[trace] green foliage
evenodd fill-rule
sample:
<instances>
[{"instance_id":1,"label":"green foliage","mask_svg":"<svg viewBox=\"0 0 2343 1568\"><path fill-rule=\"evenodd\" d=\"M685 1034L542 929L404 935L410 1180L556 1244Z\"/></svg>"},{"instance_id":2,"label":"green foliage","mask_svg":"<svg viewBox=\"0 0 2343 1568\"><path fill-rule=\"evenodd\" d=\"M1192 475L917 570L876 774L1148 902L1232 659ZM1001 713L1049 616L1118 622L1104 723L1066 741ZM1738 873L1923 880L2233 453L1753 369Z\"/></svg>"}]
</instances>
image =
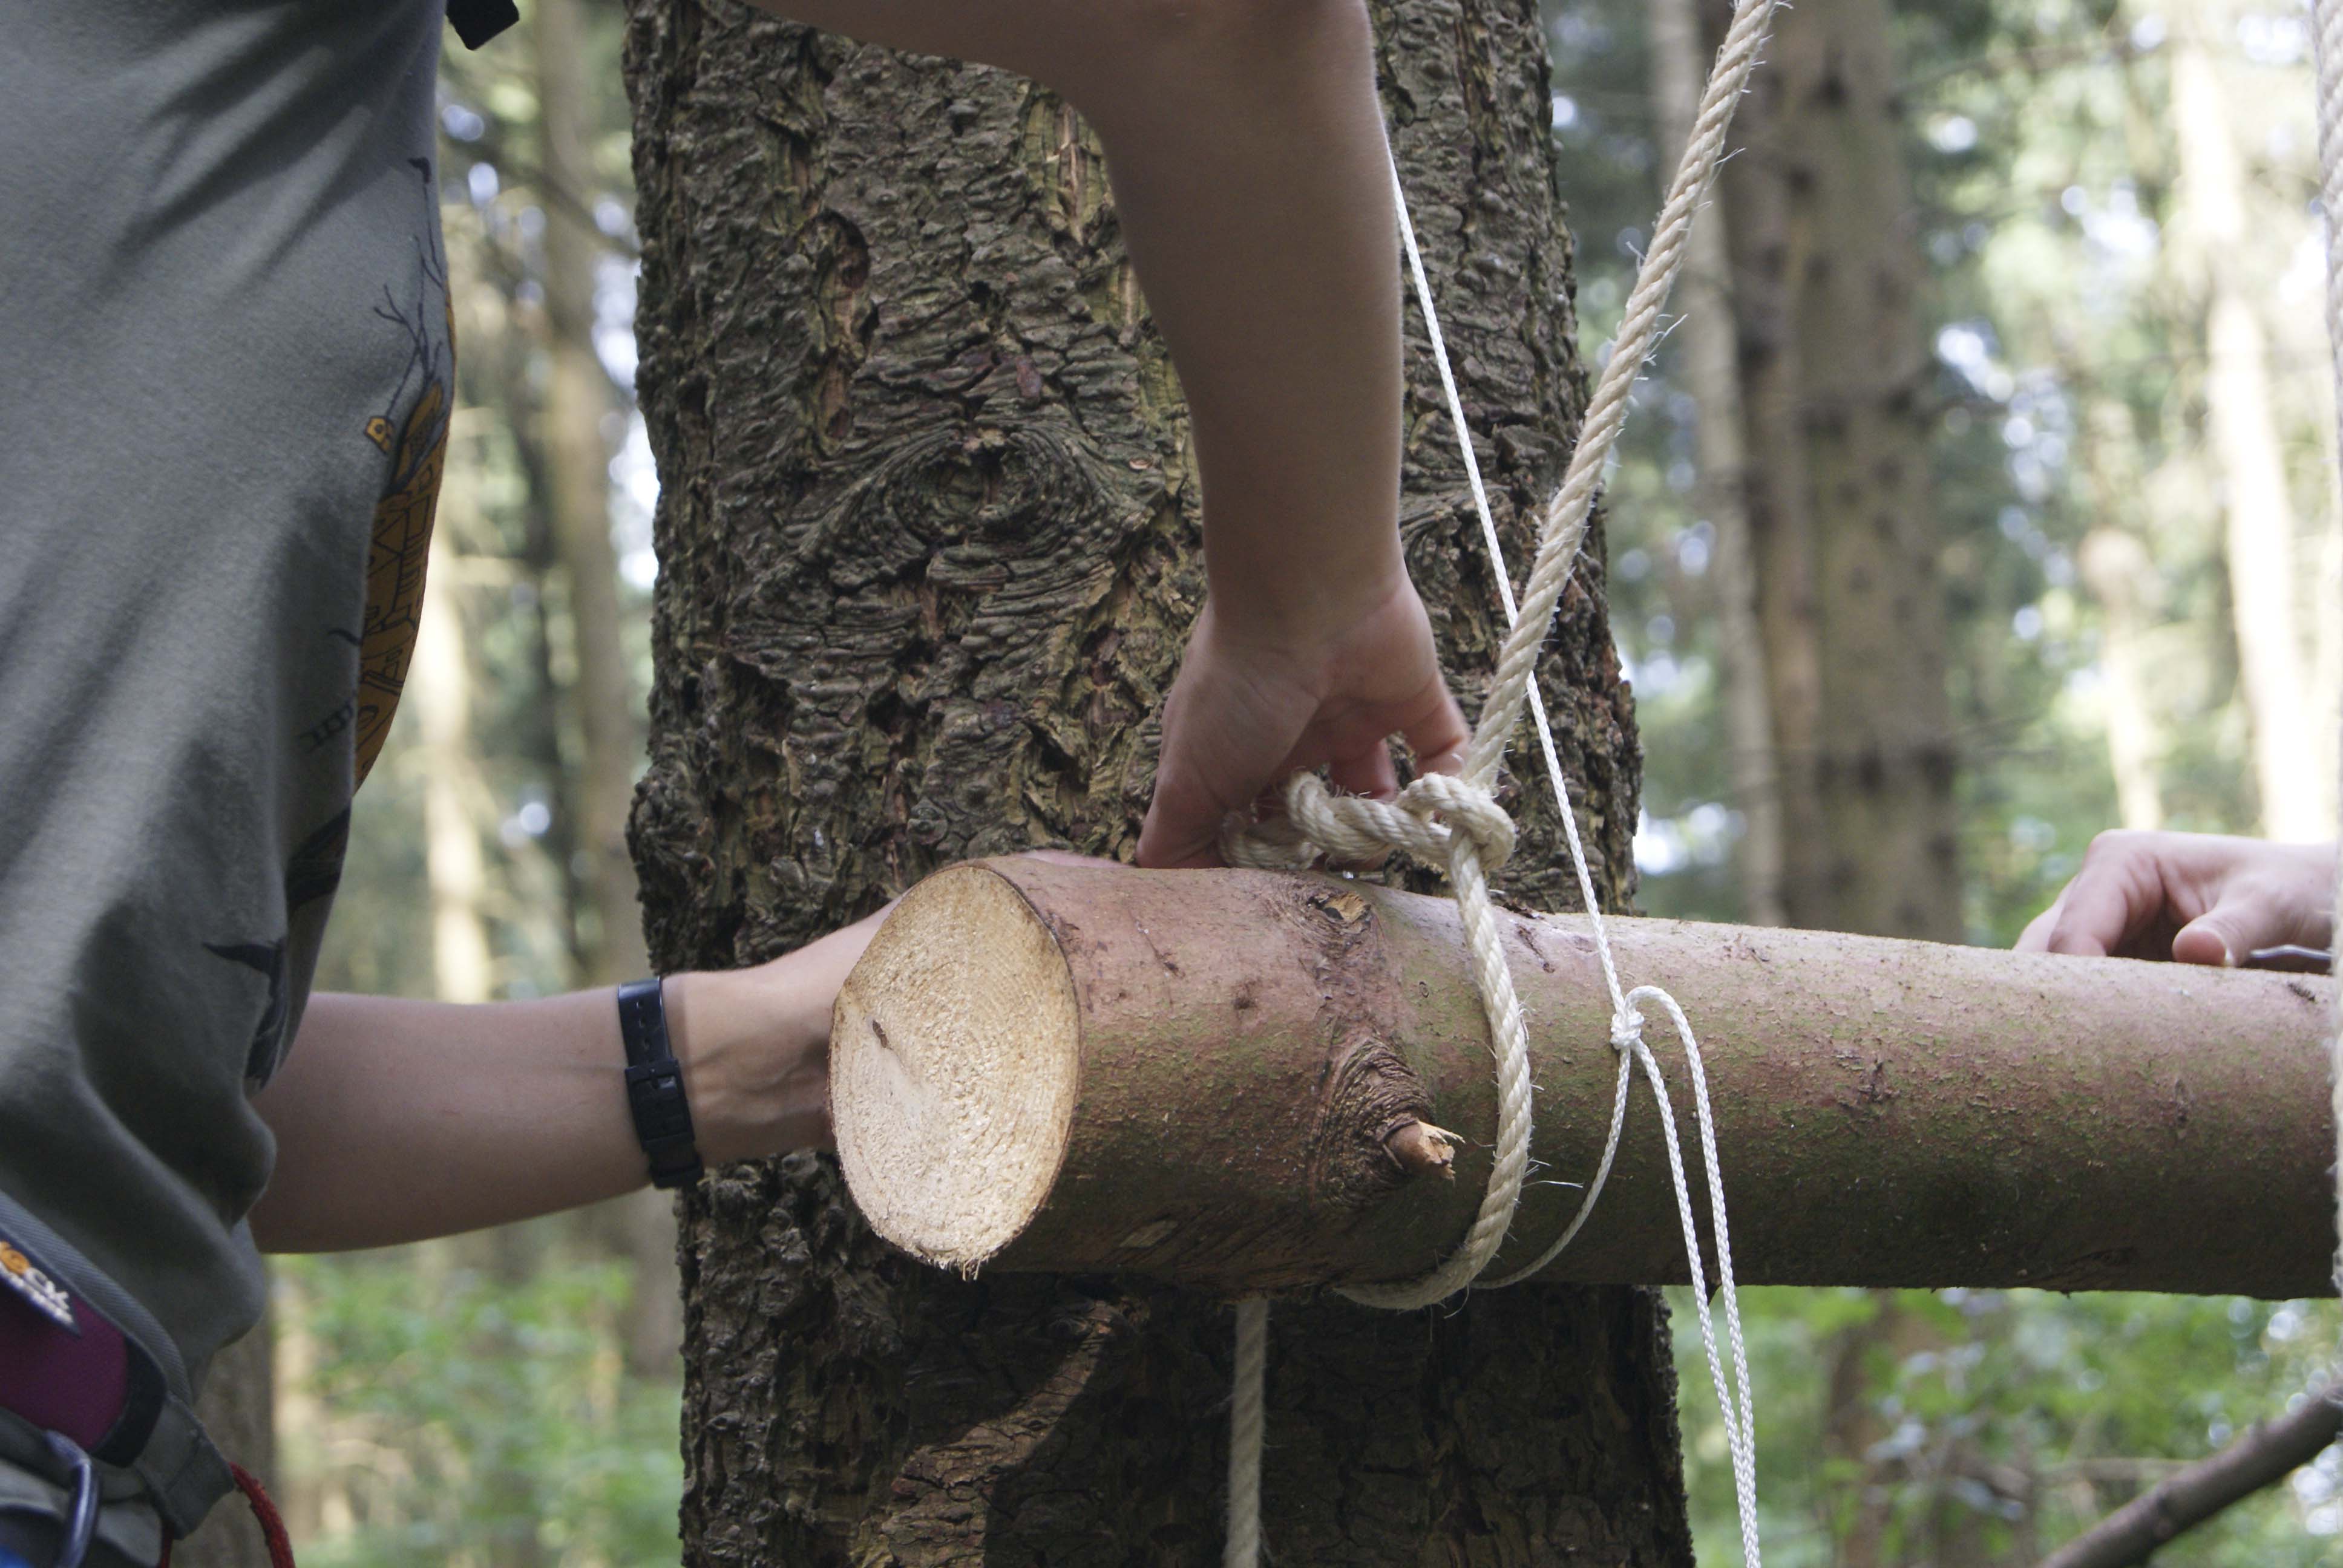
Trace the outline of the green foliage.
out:
<instances>
[{"instance_id":1,"label":"green foliage","mask_svg":"<svg viewBox=\"0 0 2343 1568\"><path fill-rule=\"evenodd\" d=\"M284 1462L300 1488L326 1500L324 1533L302 1543L302 1561L326 1568L440 1568L444 1564L568 1563L672 1564L681 1473L676 1434L679 1383L628 1376L618 1355L619 1319L632 1288L623 1263L590 1259L544 1261L512 1279L460 1261L452 1243L350 1258L285 1260L277 1270L281 1332L300 1372L300 1393L333 1412L321 1425L295 1424L285 1435Z\"/></svg>"},{"instance_id":2,"label":"green foliage","mask_svg":"<svg viewBox=\"0 0 2343 1568\"><path fill-rule=\"evenodd\" d=\"M1881 1525L1882 1563L2029 1563L2177 1464L2206 1457L2254 1421L2278 1413L2333 1372L2343 1312L2334 1302L2279 1303L2138 1294L1755 1289L1742 1293L1758 1410L1759 1485L1767 1562L1782 1568L1829 1568L1864 1512ZM2159 1552L2156 1562L2175 1568L2310 1568L2333 1562L2343 1524L2343 1450L2330 1448L2320 1461ZM1736 1528L1724 1430L1709 1387L1688 1292L1670 1292L1676 1327L1687 1473L1699 1537L1712 1558L1728 1560ZM1836 1420L1855 1422L1869 1439L1859 1457L1830 1452L1833 1388L1852 1391Z\"/></svg>"},{"instance_id":3,"label":"green foliage","mask_svg":"<svg viewBox=\"0 0 2343 1568\"><path fill-rule=\"evenodd\" d=\"M2078 583L2075 551L2094 520L2114 515L2150 547L2160 590L2152 628L2166 820L2177 829L2248 832L2255 827L2215 488L2204 456L2201 334L2182 261L2165 239L2172 210L2163 14L2092 0L1909 0L1897 13L1909 73L1906 146L1938 352L1933 457L1957 730L1966 902L1971 940L2005 944L2057 891L2096 830L2114 824L2098 612ZM1696 511L1692 437L1701 404L1664 348L1643 384L1608 492L1613 620L1634 686L1646 756L1641 901L1652 913L1730 919L1739 907L1729 859L1735 822L1717 719L1710 529ZM1614 327L1659 195L1642 0L1566 0L1550 5L1562 183L1577 237L1584 338L1600 344ZM2254 126L2258 268L2288 307L2273 312L2288 442L2310 560L2333 548L2334 510L2324 493L2325 364L2316 295L2302 295L2310 89L2289 9L2245 15L2230 65L2268 93Z\"/></svg>"}]
</instances>

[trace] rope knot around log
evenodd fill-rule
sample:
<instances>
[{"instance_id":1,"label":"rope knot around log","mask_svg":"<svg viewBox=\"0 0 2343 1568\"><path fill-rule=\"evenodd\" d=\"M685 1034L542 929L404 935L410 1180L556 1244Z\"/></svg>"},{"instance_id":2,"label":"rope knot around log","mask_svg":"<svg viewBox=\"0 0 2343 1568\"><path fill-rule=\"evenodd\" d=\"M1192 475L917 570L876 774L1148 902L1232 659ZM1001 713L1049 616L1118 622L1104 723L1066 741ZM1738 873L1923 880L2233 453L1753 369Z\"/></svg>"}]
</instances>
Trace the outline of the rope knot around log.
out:
<instances>
[{"instance_id":1,"label":"rope knot around log","mask_svg":"<svg viewBox=\"0 0 2343 1568\"><path fill-rule=\"evenodd\" d=\"M1396 849L1426 865L1446 869L1458 837L1472 844L1484 870L1495 870L1510 858L1516 841L1513 821L1487 790L1448 774L1425 774L1388 801L1335 793L1314 773L1295 774L1285 789L1285 818L1236 827L1223 838L1223 856L1232 865L1258 869L1295 869L1312 865L1322 855L1330 866L1371 866Z\"/></svg>"}]
</instances>

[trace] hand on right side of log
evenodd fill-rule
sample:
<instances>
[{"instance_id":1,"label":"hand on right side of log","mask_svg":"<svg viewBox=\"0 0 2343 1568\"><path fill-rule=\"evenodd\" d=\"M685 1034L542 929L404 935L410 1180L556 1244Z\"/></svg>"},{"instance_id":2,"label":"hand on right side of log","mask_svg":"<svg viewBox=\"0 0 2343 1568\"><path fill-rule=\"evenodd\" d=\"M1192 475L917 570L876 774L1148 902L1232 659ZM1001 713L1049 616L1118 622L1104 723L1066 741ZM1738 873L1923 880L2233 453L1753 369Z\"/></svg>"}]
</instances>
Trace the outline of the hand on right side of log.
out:
<instances>
[{"instance_id":1,"label":"hand on right side of log","mask_svg":"<svg viewBox=\"0 0 2343 1568\"><path fill-rule=\"evenodd\" d=\"M2093 839L2080 870L2052 905L2028 925L2016 944L2016 950L2133 958L2236 968L2258 950L2291 944L2314 949L2329 946L2337 869L2335 844L2287 844L2235 837L2170 832L2108 831Z\"/></svg>"}]
</instances>

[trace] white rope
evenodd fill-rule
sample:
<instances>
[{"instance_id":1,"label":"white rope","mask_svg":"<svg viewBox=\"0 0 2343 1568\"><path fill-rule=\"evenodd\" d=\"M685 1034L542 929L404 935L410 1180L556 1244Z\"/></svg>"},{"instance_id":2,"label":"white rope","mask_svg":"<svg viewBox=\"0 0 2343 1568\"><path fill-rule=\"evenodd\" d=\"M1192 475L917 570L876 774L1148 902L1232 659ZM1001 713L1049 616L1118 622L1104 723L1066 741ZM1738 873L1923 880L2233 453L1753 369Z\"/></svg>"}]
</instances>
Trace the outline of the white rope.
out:
<instances>
[{"instance_id":1,"label":"white rope","mask_svg":"<svg viewBox=\"0 0 2343 1568\"><path fill-rule=\"evenodd\" d=\"M2343 0L2313 0L2318 147L2321 167L2321 206L2327 232L2328 310L2338 425L2338 453L2343 453ZM2330 1044L2331 1101L2338 1150L2338 1247L2332 1276L2343 1291L2343 996L2339 996L2336 1031ZM2330 927L2330 945L2343 953L2343 855L2338 855L2338 879L2334 923Z\"/></svg>"},{"instance_id":2,"label":"white rope","mask_svg":"<svg viewBox=\"0 0 2343 1568\"><path fill-rule=\"evenodd\" d=\"M1333 795L1315 775L1299 774L1286 786L1286 822L1232 835L1222 846L1231 863L1286 869L1323 851L1335 863L1365 861L1395 849L1448 871L1497 1059L1498 1128L1491 1176L1473 1222L1460 1246L1430 1273L1411 1282L1345 1290L1354 1301L1397 1310L1430 1305L1475 1281L1503 1247L1525 1176L1532 1134L1526 1032L1485 879L1513 850L1513 827L1492 794L1504 752L1525 706L1532 715L1613 1006L1612 1039L1622 1066L1609 1134L1596 1176L1558 1242L1507 1283L1540 1270L1580 1231L1611 1171L1624 1125L1631 1064L1640 1060L1660 1107L1711 1374L1727 1432L1746 1568L1761 1568L1755 1508L1754 1422L1713 1117L1696 1040L1679 1004L1655 986L1624 994L1534 670L1571 571L1635 380L1656 341L1664 302L1685 256L1685 239L1722 156L1726 129L1767 31L1775 0L1739 0L1612 348L1596 385L1563 483L1537 514L1539 547L1520 606L1516 605L1394 160L1393 194L1406 254L1509 627L1460 776L1424 775L1388 803ZM1676 1025L1694 1081L1735 1382L1728 1391L1717 1353L1699 1245L1672 1106L1655 1060L1642 1040L1637 998L1662 1004ZM1259 1459L1265 1409L1265 1302L1240 1305L1238 1364L1232 1414L1232 1474L1226 1568L1254 1568L1259 1553Z\"/></svg>"},{"instance_id":3,"label":"white rope","mask_svg":"<svg viewBox=\"0 0 2343 1568\"><path fill-rule=\"evenodd\" d=\"M1612 1116L1598 1169L1565 1230L1534 1261L1491 1283L1493 1288L1513 1284L1539 1273L1566 1248L1590 1216L1612 1170L1623 1133L1634 1064L1640 1060L1660 1109L1704 1352L1727 1435L1745 1563L1756 1568L1760 1562L1755 1512L1752 1398L1730 1251L1729 1228L1704 1066L1694 1031L1679 1003L1661 987L1644 985L1623 995L1614 957L1594 889L1564 774L1552 744L1550 725L1539 701L1532 708L1544 748L1547 779L1562 819L1613 1007L1612 1042L1621 1060ZM1707 1171L1712 1220L1717 1234L1720 1286L1735 1388L1728 1392L1717 1348L1700 1247L1673 1108L1656 1060L1644 1040L1638 1000L1654 1002L1666 1010L1683 1044L1695 1095L1695 1117ZM1463 449L1470 454L1470 441L1432 300L1430 285L1402 197L1401 225L1414 286ZM1473 457L1467 455L1468 476L1511 622L1510 574Z\"/></svg>"}]
</instances>

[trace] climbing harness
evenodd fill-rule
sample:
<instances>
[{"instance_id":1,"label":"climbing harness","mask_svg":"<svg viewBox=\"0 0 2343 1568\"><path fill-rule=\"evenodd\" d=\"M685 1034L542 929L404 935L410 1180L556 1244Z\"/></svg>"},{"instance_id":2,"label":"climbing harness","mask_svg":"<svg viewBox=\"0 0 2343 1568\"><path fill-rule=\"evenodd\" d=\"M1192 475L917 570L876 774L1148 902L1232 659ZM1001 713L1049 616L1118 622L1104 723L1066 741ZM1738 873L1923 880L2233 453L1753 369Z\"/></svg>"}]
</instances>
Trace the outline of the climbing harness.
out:
<instances>
[{"instance_id":1,"label":"climbing harness","mask_svg":"<svg viewBox=\"0 0 2343 1568\"><path fill-rule=\"evenodd\" d=\"M1351 1300L1397 1311L1433 1304L1475 1282L1503 1247L1527 1171L1533 1112L1525 1025L1503 954L1487 878L1513 850L1513 825L1492 795L1504 751L1525 707L1533 721L1612 1002L1611 1040L1621 1060L1613 1114L1599 1169L1564 1234L1534 1262L1493 1283L1509 1284L1542 1271L1579 1232L1604 1186L1618 1150L1635 1064L1641 1063L1661 1113L1703 1340L1730 1451L1745 1568L1761 1568L1755 1513L1753 1412L1713 1116L1697 1040L1683 1008L1658 986L1623 989L1534 668L1572 569L1636 377L1655 344L1666 296L1684 259L1686 236L1722 157L1726 129L1770 25L1775 0L1739 0L1561 486L1537 512L1537 556L1517 606L1394 160L1393 187L1404 250L1509 627L1459 776L1421 776L1391 802L1333 795L1314 774L1298 774L1285 785L1286 819L1231 835L1222 848L1231 864L1287 869L1314 862L1361 863L1394 849L1444 869L1455 897L1495 1051L1499 1123L1491 1175L1475 1219L1456 1251L1419 1280L1344 1289ZM1255 1568L1260 1555L1260 1468L1265 1410L1266 1301L1254 1298L1237 1306L1236 1381L1232 1399L1226 1568ZM1701 1249L1671 1101L1656 1060L1643 1039L1643 1004L1665 1010L1684 1049L1704 1160L1733 1381L1728 1388L1711 1316Z\"/></svg>"}]
</instances>

